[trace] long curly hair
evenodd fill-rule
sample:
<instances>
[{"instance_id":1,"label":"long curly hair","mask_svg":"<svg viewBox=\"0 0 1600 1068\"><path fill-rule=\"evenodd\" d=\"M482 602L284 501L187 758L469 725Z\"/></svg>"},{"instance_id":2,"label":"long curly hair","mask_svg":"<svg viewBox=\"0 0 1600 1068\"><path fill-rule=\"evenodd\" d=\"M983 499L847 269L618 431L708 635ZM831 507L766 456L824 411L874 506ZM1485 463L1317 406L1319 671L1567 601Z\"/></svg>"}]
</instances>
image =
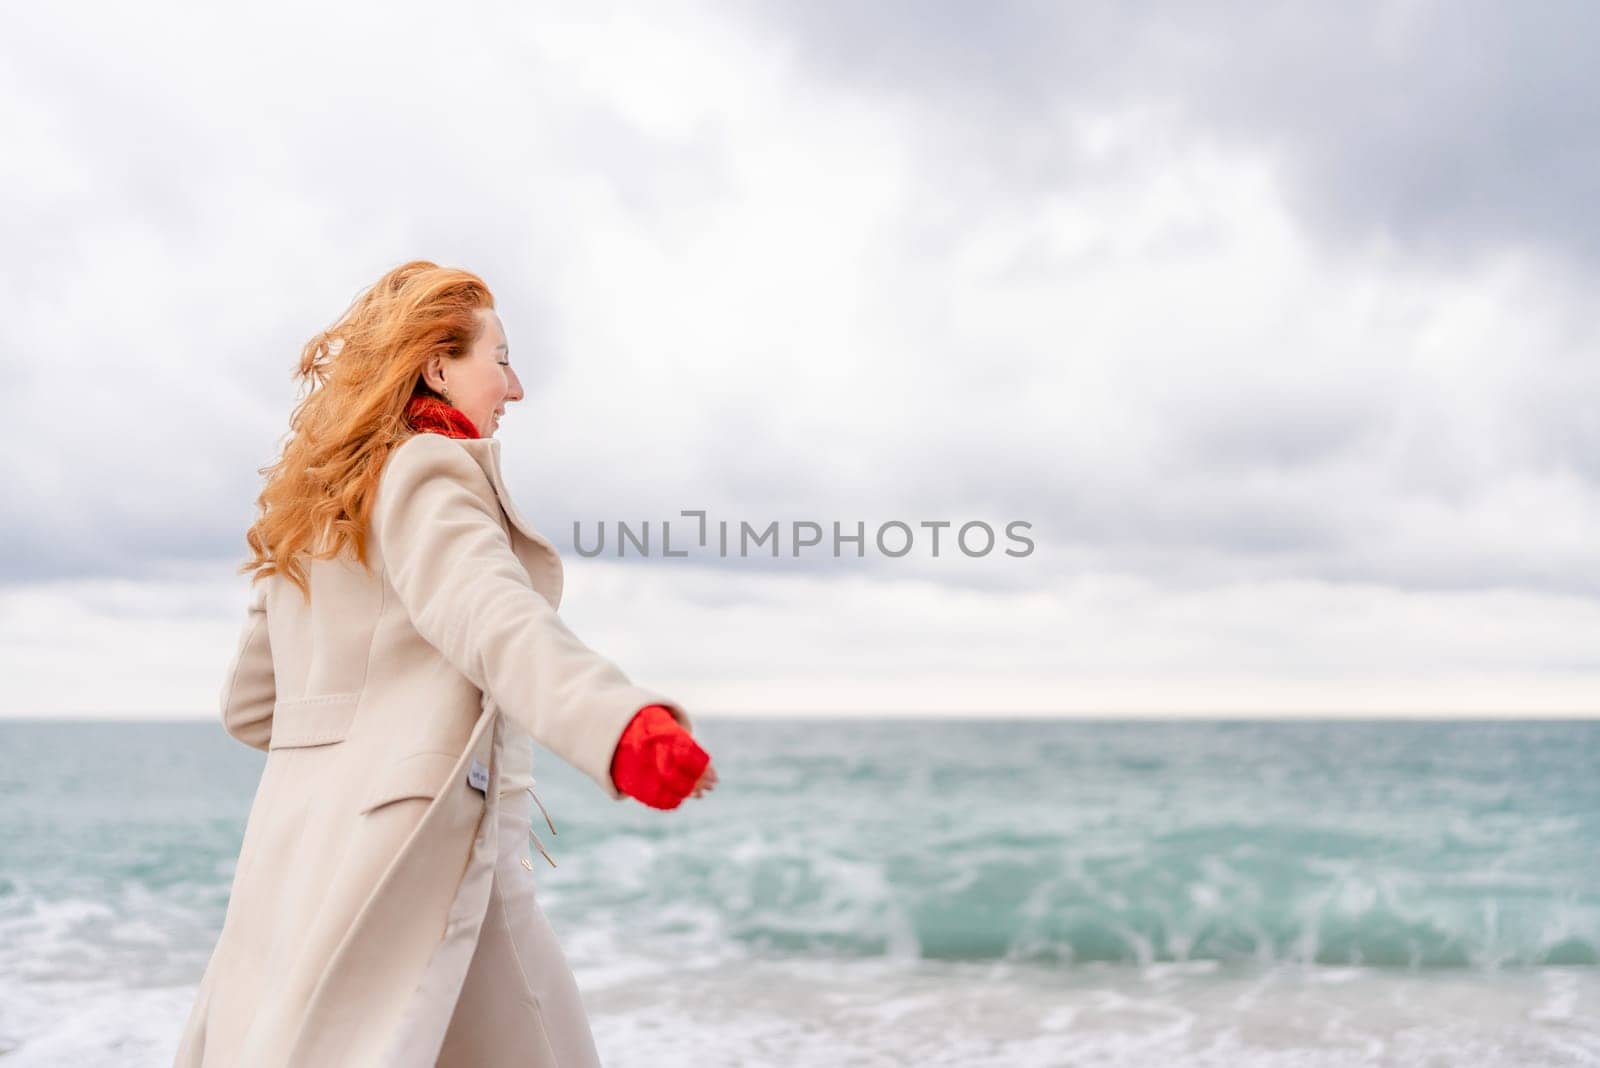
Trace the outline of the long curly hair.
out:
<instances>
[{"instance_id":1,"label":"long curly hair","mask_svg":"<svg viewBox=\"0 0 1600 1068\"><path fill-rule=\"evenodd\" d=\"M253 572L252 583L280 571L311 599L304 558L328 560L348 551L368 571L367 540L370 507L387 454L415 431L406 418L406 406L417 393L438 396L422 380L430 356L458 359L466 355L483 327L477 309L494 307L494 298L484 282L473 273L417 259L392 269L358 297L332 326L311 338L304 346L295 375L307 391L291 413L288 439L277 462L257 470L268 479L257 499L259 516L245 534L254 556L236 571Z\"/></svg>"}]
</instances>

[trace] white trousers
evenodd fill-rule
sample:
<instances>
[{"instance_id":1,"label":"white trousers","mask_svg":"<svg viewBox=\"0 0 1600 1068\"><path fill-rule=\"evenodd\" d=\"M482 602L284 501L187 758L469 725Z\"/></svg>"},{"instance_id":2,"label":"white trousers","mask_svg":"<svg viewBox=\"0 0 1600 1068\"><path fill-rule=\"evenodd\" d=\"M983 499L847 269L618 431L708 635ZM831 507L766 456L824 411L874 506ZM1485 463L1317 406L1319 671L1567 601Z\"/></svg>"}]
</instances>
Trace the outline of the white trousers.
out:
<instances>
[{"instance_id":1,"label":"white trousers","mask_svg":"<svg viewBox=\"0 0 1600 1068\"><path fill-rule=\"evenodd\" d=\"M503 798L500 809L500 849L486 914L475 951L437 1061L440 1068L602 1068L574 975L535 894L535 871L523 866L524 857L541 866L547 862L530 845L527 794Z\"/></svg>"}]
</instances>

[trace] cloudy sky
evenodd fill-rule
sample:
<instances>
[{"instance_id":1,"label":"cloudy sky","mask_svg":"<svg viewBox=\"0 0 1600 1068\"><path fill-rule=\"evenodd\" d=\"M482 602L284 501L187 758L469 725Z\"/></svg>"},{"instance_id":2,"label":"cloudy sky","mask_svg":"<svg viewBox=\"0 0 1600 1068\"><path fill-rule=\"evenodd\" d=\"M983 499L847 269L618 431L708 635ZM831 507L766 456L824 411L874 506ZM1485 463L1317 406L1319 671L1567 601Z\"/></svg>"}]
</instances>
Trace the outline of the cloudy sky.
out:
<instances>
[{"instance_id":1,"label":"cloudy sky","mask_svg":"<svg viewBox=\"0 0 1600 1068\"><path fill-rule=\"evenodd\" d=\"M418 257L477 270L494 290L527 394L500 428L506 476L520 508L564 551L568 623L634 677L705 713L1595 714L1600 711L1600 326L1600 80L1588 53L1600 30L1592 5L877 3L476 5L29 6L3 15L0 109L6 256L0 350L12 419L0 445L1 715L212 716L246 600L244 532L296 395L290 374L301 345L389 267ZM698 508L714 522L867 524L867 555L579 557L573 527L667 521ZM870 532L889 523L1028 522L1029 555L932 553L924 536L899 558L876 551Z\"/></svg>"}]
</instances>

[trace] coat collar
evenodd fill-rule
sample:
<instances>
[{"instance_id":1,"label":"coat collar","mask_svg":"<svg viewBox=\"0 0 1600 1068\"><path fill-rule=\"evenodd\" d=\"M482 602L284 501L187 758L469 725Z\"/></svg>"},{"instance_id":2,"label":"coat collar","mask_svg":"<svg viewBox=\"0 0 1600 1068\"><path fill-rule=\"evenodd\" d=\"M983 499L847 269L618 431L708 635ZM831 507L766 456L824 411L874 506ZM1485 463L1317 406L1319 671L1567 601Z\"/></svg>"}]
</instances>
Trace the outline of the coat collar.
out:
<instances>
[{"instance_id":1,"label":"coat collar","mask_svg":"<svg viewBox=\"0 0 1600 1068\"><path fill-rule=\"evenodd\" d=\"M441 398L427 393L417 393L409 398L404 410L405 421L414 431L435 433L458 443L484 470L512 527L526 539L524 543L512 542L513 548L532 578L536 589L550 601L553 607L559 606L563 583L562 568L557 551L516 508L500 470L500 442L497 438L481 436L470 418Z\"/></svg>"},{"instance_id":2,"label":"coat collar","mask_svg":"<svg viewBox=\"0 0 1600 1068\"><path fill-rule=\"evenodd\" d=\"M485 472L511 525L526 541L521 544L513 541L513 547L529 572L540 592L544 594L554 607L558 607L564 582L562 565L557 550L517 509L501 473L501 441L496 437L464 438L451 438L473 458Z\"/></svg>"}]
</instances>

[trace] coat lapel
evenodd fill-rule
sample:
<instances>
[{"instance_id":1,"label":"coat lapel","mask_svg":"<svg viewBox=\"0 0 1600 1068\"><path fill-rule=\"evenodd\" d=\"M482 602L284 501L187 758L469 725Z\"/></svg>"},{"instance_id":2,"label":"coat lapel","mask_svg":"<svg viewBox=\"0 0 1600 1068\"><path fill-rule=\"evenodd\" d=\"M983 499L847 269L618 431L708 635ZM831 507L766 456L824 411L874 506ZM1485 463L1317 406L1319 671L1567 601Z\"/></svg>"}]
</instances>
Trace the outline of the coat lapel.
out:
<instances>
[{"instance_id":1,"label":"coat lapel","mask_svg":"<svg viewBox=\"0 0 1600 1068\"><path fill-rule=\"evenodd\" d=\"M500 470L500 440L492 438L456 439L485 471L514 532L512 539L513 550L528 571L536 589L555 607L559 608L564 582L563 570L559 555L551 542L541 535L517 508L507 488Z\"/></svg>"}]
</instances>

